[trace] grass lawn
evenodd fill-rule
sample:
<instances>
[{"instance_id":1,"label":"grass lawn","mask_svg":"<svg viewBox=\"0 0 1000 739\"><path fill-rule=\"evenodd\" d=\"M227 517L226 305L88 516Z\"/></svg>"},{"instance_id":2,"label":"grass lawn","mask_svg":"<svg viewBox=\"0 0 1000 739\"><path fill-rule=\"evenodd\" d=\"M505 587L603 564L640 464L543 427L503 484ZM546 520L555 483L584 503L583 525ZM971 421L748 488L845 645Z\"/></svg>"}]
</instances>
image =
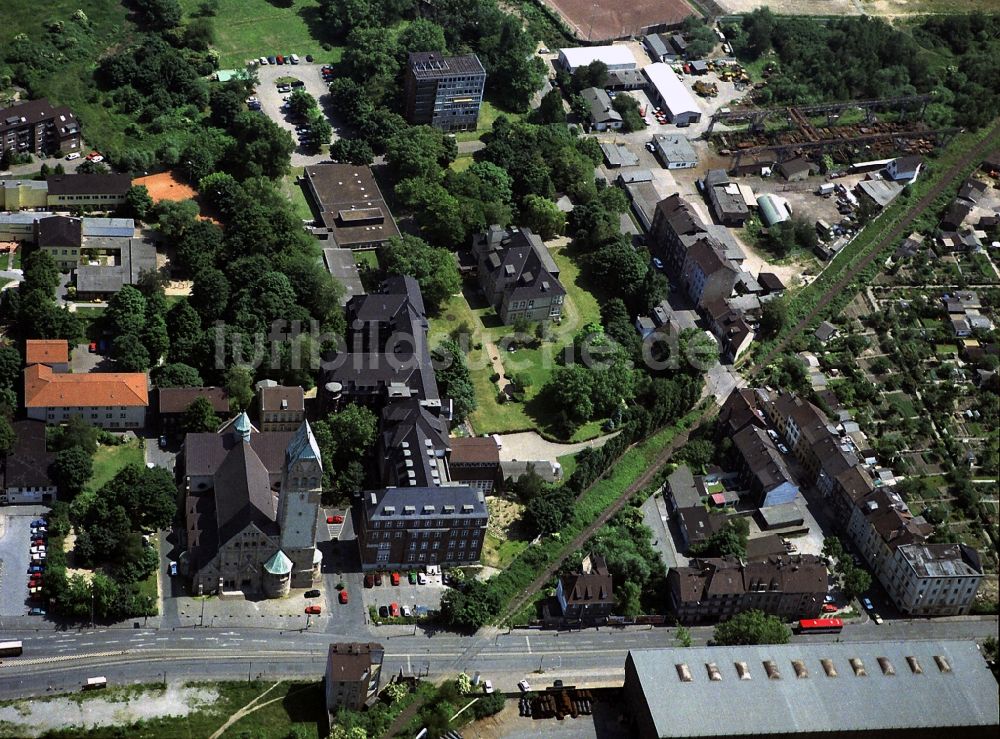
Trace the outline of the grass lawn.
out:
<instances>
[{"instance_id":1,"label":"grass lawn","mask_svg":"<svg viewBox=\"0 0 1000 739\"><path fill-rule=\"evenodd\" d=\"M457 141L468 141L479 140L483 134L491 130L495 120L502 114L513 120L520 118L521 114L509 112L501 109L488 100L484 100L481 106L476 131L464 131L455 133L455 137Z\"/></svg>"},{"instance_id":2,"label":"grass lawn","mask_svg":"<svg viewBox=\"0 0 1000 739\"><path fill-rule=\"evenodd\" d=\"M460 155L455 160L450 163L449 168L457 172L462 172L468 169L476 161L472 155Z\"/></svg>"},{"instance_id":3,"label":"grass lawn","mask_svg":"<svg viewBox=\"0 0 1000 739\"><path fill-rule=\"evenodd\" d=\"M280 188L282 193L292 204L295 214L303 220L316 218L302 185L295 179L303 173L303 167L293 167L288 175L280 181Z\"/></svg>"},{"instance_id":4,"label":"grass lawn","mask_svg":"<svg viewBox=\"0 0 1000 739\"><path fill-rule=\"evenodd\" d=\"M902 392L893 392L885 395L885 399L906 418L911 418L917 416L917 411L912 399L906 394Z\"/></svg>"},{"instance_id":5,"label":"grass lawn","mask_svg":"<svg viewBox=\"0 0 1000 739\"><path fill-rule=\"evenodd\" d=\"M522 551L528 547L529 541L502 539L491 533L487 533L483 545L481 561L484 565L501 569L506 568Z\"/></svg>"},{"instance_id":6,"label":"grass lawn","mask_svg":"<svg viewBox=\"0 0 1000 739\"><path fill-rule=\"evenodd\" d=\"M957 345L953 344L935 344L935 353L940 356L957 355L958 351Z\"/></svg>"},{"instance_id":7,"label":"grass lawn","mask_svg":"<svg viewBox=\"0 0 1000 739\"><path fill-rule=\"evenodd\" d=\"M552 409L535 399L557 364L558 358L580 328L587 323L600 321L600 309L597 300L581 282L579 265L564 246L553 246L551 252L561 271L560 280L568 292L561 323L552 327L554 339L536 348L520 348L513 352L504 351L502 359L506 376L521 376L531 379L523 403L497 403L498 389L491 379L493 368L484 346L475 348L485 340L498 341L509 332L509 328L501 325L492 309L474 302L474 309L468 299L476 300L478 295L474 287L468 286L467 295L455 296L442 309L439 317L430 320L430 346L435 346L463 325L473 330L466 357L479 406L470 419L476 433L500 433L536 429L545 435L555 438L556 434L543 420L553 417ZM600 435L603 418L581 426L571 437L571 441L587 440Z\"/></svg>"},{"instance_id":8,"label":"grass lawn","mask_svg":"<svg viewBox=\"0 0 1000 739\"><path fill-rule=\"evenodd\" d=\"M144 452L138 441L132 441L124 444L113 446L99 446L93 458L93 474L85 487L86 491L96 491L115 476L120 470L130 464L145 465Z\"/></svg>"},{"instance_id":9,"label":"grass lawn","mask_svg":"<svg viewBox=\"0 0 1000 739\"><path fill-rule=\"evenodd\" d=\"M325 35L319 16L319 3L315 0L292 0L289 7L278 7L267 0L219 0L214 22L216 40L213 46L220 52L220 68L238 68L244 66L247 60L261 56L297 54L301 57L311 53L320 62L339 62L341 49L333 45L333 39ZM187 14L197 9L202 0L179 0L182 7Z\"/></svg>"},{"instance_id":10,"label":"grass lawn","mask_svg":"<svg viewBox=\"0 0 1000 739\"><path fill-rule=\"evenodd\" d=\"M359 266L366 265L374 269L379 269L377 254L373 249L368 251L355 251L354 253L355 261Z\"/></svg>"}]
</instances>

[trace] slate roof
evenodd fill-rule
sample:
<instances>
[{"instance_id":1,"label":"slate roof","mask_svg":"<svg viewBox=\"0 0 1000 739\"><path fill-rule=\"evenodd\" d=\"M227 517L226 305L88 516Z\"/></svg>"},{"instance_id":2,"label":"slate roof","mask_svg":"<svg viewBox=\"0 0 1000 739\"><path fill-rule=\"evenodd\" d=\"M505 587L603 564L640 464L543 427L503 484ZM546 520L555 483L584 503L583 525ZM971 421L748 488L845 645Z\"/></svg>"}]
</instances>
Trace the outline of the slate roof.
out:
<instances>
[{"instance_id":1,"label":"slate roof","mask_svg":"<svg viewBox=\"0 0 1000 739\"><path fill-rule=\"evenodd\" d=\"M831 735L873 734L881 732L997 725L998 703L997 685L973 640L904 641L865 642L799 642L787 645L672 648L630 651L627 660L638 675L639 689L645 698L657 736L668 737L791 735L815 733L819 729ZM770 680L764 662L773 662L780 677ZM720 680L711 680L706 665L718 666ZM809 677L797 678L795 661L799 661ZM860 676L850 662L854 658L865 673ZM681 677L680 665L687 665L688 682ZM743 669L748 679L741 679L738 669Z\"/></svg>"},{"instance_id":2,"label":"slate roof","mask_svg":"<svg viewBox=\"0 0 1000 739\"><path fill-rule=\"evenodd\" d=\"M333 643L329 645L326 674L330 680L337 682L356 682L367 680L373 665L381 665L385 648L379 643Z\"/></svg>"},{"instance_id":3,"label":"slate roof","mask_svg":"<svg viewBox=\"0 0 1000 739\"><path fill-rule=\"evenodd\" d=\"M752 425L744 428L732 437L734 445L763 489L767 491L786 482L794 484L794 480L784 460L765 431Z\"/></svg>"},{"instance_id":4,"label":"slate roof","mask_svg":"<svg viewBox=\"0 0 1000 739\"><path fill-rule=\"evenodd\" d=\"M43 488L56 486L49 474L49 468L56 455L46 449L46 425L44 421L28 420L19 420L11 424L17 438L12 450L3 461L3 471L2 482L4 488Z\"/></svg>"},{"instance_id":5,"label":"slate roof","mask_svg":"<svg viewBox=\"0 0 1000 739\"><path fill-rule=\"evenodd\" d=\"M562 576L563 596L567 602L567 606L583 606L600 603L615 603L615 598L613 594L613 579L602 557L592 553L585 560L583 571Z\"/></svg>"},{"instance_id":6,"label":"slate roof","mask_svg":"<svg viewBox=\"0 0 1000 739\"><path fill-rule=\"evenodd\" d=\"M249 444L241 441L231 448L214 475L214 494L219 543L223 544L252 523L265 534L277 534L276 513L277 496L271 489L268 470Z\"/></svg>"},{"instance_id":7,"label":"slate roof","mask_svg":"<svg viewBox=\"0 0 1000 739\"><path fill-rule=\"evenodd\" d=\"M701 495L696 485L691 469L687 465L681 464L667 478L668 489L678 508L697 506L701 504Z\"/></svg>"},{"instance_id":8,"label":"slate roof","mask_svg":"<svg viewBox=\"0 0 1000 739\"><path fill-rule=\"evenodd\" d=\"M224 388L214 387L178 387L176 388L161 388L157 391L158 397L158 410L160 414L171 414L184 413L192 402L199 397L204 397L211 403L213 410L217 413L228 413L229 409L228 396Z\"/></svg>"},{"instance_id":9,"label":"slate roof","mask_svg":"<svg viewBox=\"0 0 1000 739\"><path fill-rule=\"evenodd\" d=\"M60 246L70 246L79 247L82 242L82 219L63 216L52 216L38 221L36 227L36 243L39 247Z\"/></svg>"},{"instance_id":10,"label":"slate roof","mask_svg":"<svg viewBox=\"0 0 1000 739\"><path fill-rule=\"evenodd\" d=\"M529 229L523 228L506 231L491 225L489 232L475 236L473 248L479 256L479 270L493 275L494 285L507 296L508 301L533 299L542 294L565 295L565 291L558 279L559 270L541 239Z\"/></svg>"},{"instance_id":11,"label":"slate roof","mask_svg":"<svg viewBox=\"0 0 1000 739\"><path fill-rule=\"evenodd\" d=\"M304 390L299 386L278 386L263 387L260 391L260 403L262 411L304 411Z\"/></svg>"},{"instance_id":12,"label":"slate roof","mask_svg":"<svg viewBox=\"0 0 1000 739\"><path fill-rule=\"evenodd\" d=\"M202 433L186 434L184 444L185 475L192 477L214 476L229 452L239 441L239 434L234 433L231 422L221 428L218 433ZM250 444L254 452L272 475L280 474L286 449L295 432L260 432L253 430L250 435Z\"/></svg>"},{"instance_id":13,"label":"slate roof","mask_svg":"<svg viewBox=\"0 0 1000 739\"><path fill-rule=\"evenodd\" d=\"M415 398L391 402L381 413L380 448L382 459L382 481L384 485L404 487L432 487L447 482L447 466L445 461L449 451L447 428L443 420L433 414Z\"/></svg>"},{"instance_id":14,"label":"slate roof","mask_svg":"<svg viewBox=\"0 0 1000 739\"><path fill-rule=\"evenodd\" d=\"M124 196L131 186L132 182L131 174L64 174L62 175L51 175L46 178L49 195L87 195L106 194Z\"/></svg>"}]
</instances>

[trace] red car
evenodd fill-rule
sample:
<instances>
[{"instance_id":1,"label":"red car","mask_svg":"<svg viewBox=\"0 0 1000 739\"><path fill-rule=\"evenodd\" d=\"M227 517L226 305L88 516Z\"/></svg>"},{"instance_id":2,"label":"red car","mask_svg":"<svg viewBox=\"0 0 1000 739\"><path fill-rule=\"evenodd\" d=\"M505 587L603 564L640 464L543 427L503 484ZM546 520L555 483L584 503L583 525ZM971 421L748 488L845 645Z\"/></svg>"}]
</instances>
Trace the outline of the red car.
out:
<instances>
[{"instance_id":1,"label":"red car","mask_svg":"<svg viewBox=\"0 0 1000 739\"><path fill-rule=\"evenodd\" d=\"M339 602L342 604L347 604L349 601L348 593L346 589L340 591L339 596Z\"/></svg>"},{"instance_id":2,"label":"red car","mask_svg":"<svg viewBox=\"0 0 1000 739\"><path fill-rule=\"evenodd\" d=\"M400 609L398 604L393 601L390 605L390 617L398 617L400 614Z\"/></svg>"},{"instance_id":3,"label":"red car","mask_svg":"<svg viewBox=\"0 0 1000 739\"><path fill-rule=\"evenodd\" d=\"M338 514L331 517L332 521L330 521L334 524L340 524L344 522L344 516Z\"/></svg>"},{"instance_id":4,"label":"red car","mask_svg":"<svg viewBox=\"0 0 1000 739\"><path fill-rule=\"evenodd\" d=\"M397 586L400 584L400 579L401 577L399 572L392 572L391 575L391 581L392 585Z\"/></svg>"},{"instance_id":5,"label":"red car","mask_svg":"<svg viewBox=\"0 0 1000 739\"><path fill-rule=\"evenodd\" d=\"M830 604L824 604L821 609L823 613L835 613L838 609L836 605Z\"/></svg>"},{"instance_id":6,"label":"red car","mask_svg":"<svg viewBox=\"0 0 1000 739\"><path fill-rule=\"evenodd\" d=\"M322 610L321 606L317 605L313 605L305 607L305 613L311 615L317 615L321 614Z\"/></svg>"},{"instance_id":7,"label":"red car","mask_svg":"<svg viewBox=\"0 0 1000 739\"><path fill-rule=\"evenodd\" d=\"M90 353L96 353L97 351L97 342L90 342L88 347Z\"/></svg>"}]
</instances>

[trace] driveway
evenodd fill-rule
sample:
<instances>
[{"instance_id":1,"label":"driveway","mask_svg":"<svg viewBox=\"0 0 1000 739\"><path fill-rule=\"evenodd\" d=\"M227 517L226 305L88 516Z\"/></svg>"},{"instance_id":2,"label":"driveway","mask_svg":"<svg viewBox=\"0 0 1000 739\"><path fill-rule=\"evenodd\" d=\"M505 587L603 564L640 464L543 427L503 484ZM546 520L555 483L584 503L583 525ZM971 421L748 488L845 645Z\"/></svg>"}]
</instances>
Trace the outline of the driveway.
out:
<instances>
[{"instance_id":1,"label":"driveway","mask_svg":"<svg viewBox=\"0 0 1000 739\"><path fill-rule=\"evenodd\" d=\"M659 554L661 559L668 570L680 566L687 566L688 558L678 553L676 546L676 540L672 530L673 526L666 509L666 505L661 495L657 494L651 496L642 504L643 522L652 532L653 542L652 546Z\"/></svg>"},{"instance_id":2,"label":"driveway","mask_svg":"<svg viewBox=\"0 0 1000 739\"><path fill-rule=\"evenodd\" d=\"M546 461L556 462L558 457L570 454L575 454L586 448L599 448L620 432L615 432L589 441L571 444L564 444L547 441L536 432L532 431L498 435L501 443L500 454L500 461Z\"/></svg>"},{"instance_id":3,"label":"driveway","mask_svg":"<svg viewBox=\"0 0 1000 739\"><path fill-rule=\"evenodd\" d=\"M28 613L27 596L27 570L30 560L30 522L49 510L43 506L8 506L0 514L0 617L9 616L24 616Z\"/></svg>"},{"instance_id":4,"label":"driveway","mask_svg":"<svg viewBox=\"0 0 1000 739\"><path fill-rule=\"evenodd\" d=\"M257 72L259 79L256 96L260 100L263 112L283 128L291 133L297 143L298 137L295 132L296 123L280 110L284 97L291 93L278 93L276 82L277 78L290 77L301 80L304 84L304 89L315 98L326 115L333 129L332 141L339 140L339 121L334 117L327 83L323 79L320 64L301 63L297 65L270 65L257 67ZM307 151L301 146L297 146L291 157L291 166L296 167L311 165L328 160L328 155Z\"/></svg>"}]
</instances>

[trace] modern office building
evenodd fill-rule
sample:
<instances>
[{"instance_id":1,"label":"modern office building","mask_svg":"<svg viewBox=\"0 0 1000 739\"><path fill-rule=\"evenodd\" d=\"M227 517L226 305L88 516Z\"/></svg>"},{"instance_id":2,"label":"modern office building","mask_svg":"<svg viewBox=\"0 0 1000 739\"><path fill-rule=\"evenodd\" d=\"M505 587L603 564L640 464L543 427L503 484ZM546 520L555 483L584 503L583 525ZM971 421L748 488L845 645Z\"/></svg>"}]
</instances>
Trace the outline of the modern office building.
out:
<instances>
[{"instance_id":1,"label":"modern office building","mask_svg":"<svg viewBox=\"0 0 1000 739\"><path fill-rule=\"evenodd\" d=\"M473 130L477 127L479 111L482 102L486 76L484 68L476 55L446 56L438 52L417 52L409 54L405 82L405 116L410 123L417 125L429 125L445 131Z\"/></svg>"}]
</instances>

